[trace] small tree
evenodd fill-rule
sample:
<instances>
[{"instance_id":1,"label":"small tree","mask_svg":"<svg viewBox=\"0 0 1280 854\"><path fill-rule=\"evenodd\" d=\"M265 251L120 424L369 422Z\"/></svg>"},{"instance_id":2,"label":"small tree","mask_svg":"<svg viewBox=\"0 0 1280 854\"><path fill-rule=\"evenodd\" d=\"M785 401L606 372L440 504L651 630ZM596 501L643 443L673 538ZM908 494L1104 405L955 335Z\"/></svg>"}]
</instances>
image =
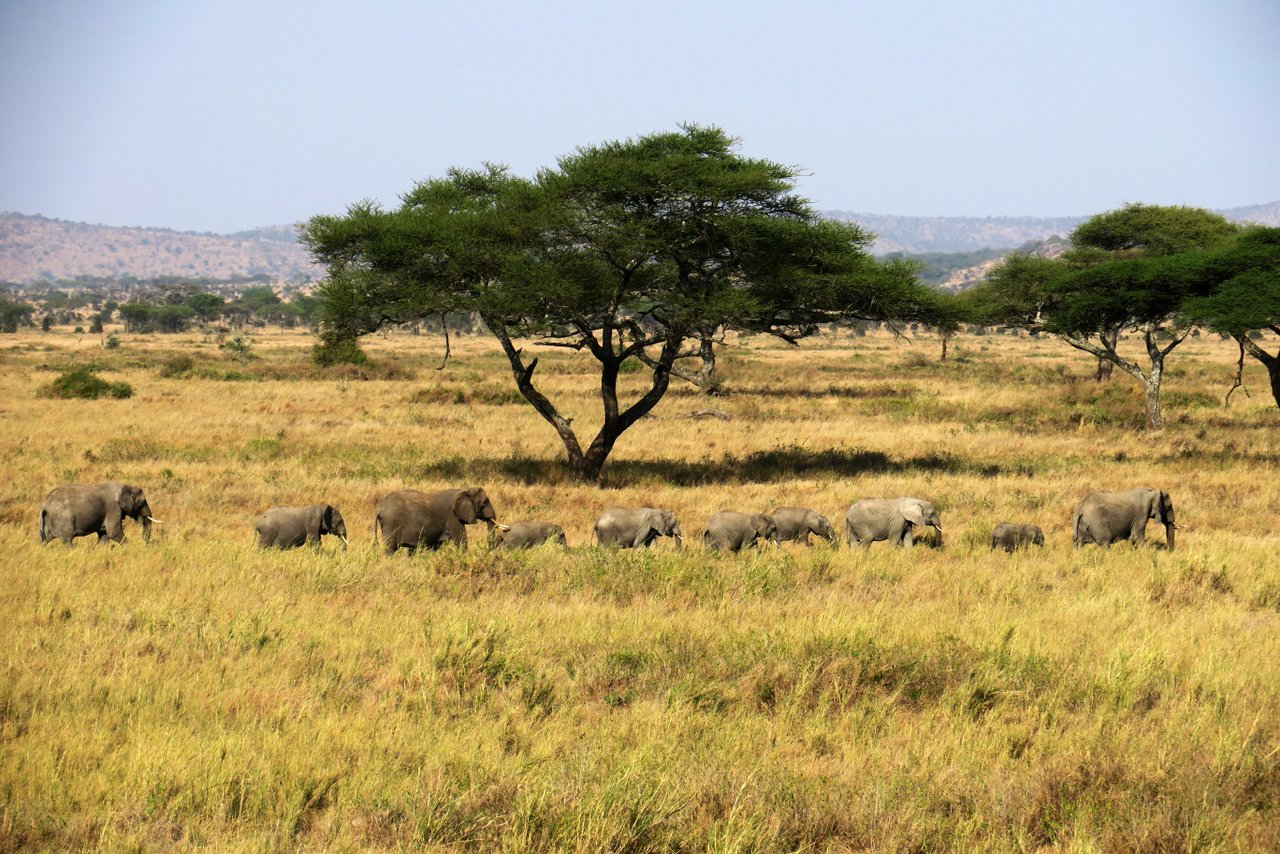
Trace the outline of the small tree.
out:
<instances>
[{"instance_id":1,"label":"small tree","mask_svg":"<svg viewBox=\"0 0 1280 854\"><path fill-rule=\"evenodd\" d=\"M894 277L865 252L872 236L851 225L820 220L807 202L793 193L794 169L736 154L736 142L718 129L688 126L679 131L583 148L527 181L492 166L480 171L452 170L447 177L418 184L396 211L387 212L368 202L351 207L346 217L315 217L302 230L303 240L331 273L320 294L326 299L325 336L356 337L381 327L454 312L478 312L504 349L518 390L561 437L574 478L594 483L619 437L660 402L685 343L720 328L750 328L791 338L815 330L817 322L839 316L885 317L916 284ZM519 341L589 353L599 365L602 423L585 448L571 423L533 381L539 359L530 358ZM648 388L630 405L618 398L618 377L628 360L641 361L651 369Z\"/></svg>"}]
</instances>

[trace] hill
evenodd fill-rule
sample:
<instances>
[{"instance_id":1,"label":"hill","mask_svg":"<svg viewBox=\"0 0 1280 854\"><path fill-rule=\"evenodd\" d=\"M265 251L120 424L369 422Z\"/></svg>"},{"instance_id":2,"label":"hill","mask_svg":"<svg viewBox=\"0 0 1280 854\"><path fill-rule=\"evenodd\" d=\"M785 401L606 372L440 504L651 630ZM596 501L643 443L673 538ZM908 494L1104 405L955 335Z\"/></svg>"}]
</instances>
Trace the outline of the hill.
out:
<instances>
[{"instance_id":1,"label":"hill","mask_svg":"<svg viewBox=\"0 0 1280 854\"><path fill-rule=\"evenodd\" d=\"M72 222L4 212L0 216L0 280L18 283L75 278L79 276L151 278L168 275L222 279L264 275L274 280L307 280L320 274L320 269L311 264L308 252L294 240L291 226L277 226L229 235L186 232L153 228L125 228Z\"/></svg>"},{"instance_id":2,"label":"hill","mask_svg":"<svg viewBox=\"0 0 1280 854\"><path fill-rule=\"evenodd\" d=\"M264 276L275 281L307 281L324 273L312 264L308 252L297 243L294 225L273 225L224 235L149 228L103 226L13 213L0 213L0 281L28 283L40 280L66 280L83 276L150 278L165 276L224 279ZM1007 250L1066 234L1085 217L914 217L836 211L823 212L829 218L856 222L878 235L872 250L879 255L899 253L915 256ZM1280 202L1219 211L1233 220L1280 226Z\"/></svg>"}]
</instances>

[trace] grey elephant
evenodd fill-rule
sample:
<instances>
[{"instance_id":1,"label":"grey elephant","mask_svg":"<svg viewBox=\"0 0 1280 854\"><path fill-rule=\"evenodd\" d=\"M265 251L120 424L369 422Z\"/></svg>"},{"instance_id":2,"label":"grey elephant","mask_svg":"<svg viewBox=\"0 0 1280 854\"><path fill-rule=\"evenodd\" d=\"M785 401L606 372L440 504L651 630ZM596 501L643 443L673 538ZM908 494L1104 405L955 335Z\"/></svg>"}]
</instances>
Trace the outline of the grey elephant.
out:
<instances>
[{"instance_id":1,"label":"grey elephant","mask_svg":"<svg viewBox=\"0 0 1280 854\"><path fill-rule=\"evenodd\" d=\"M492 534L497 521L496 511L482 487L473 487L426 493L412 489L399 490L384 497L377 506L373 530L375 544L381 528L385 553L389 555L402 547L413 551L420 547L435 549L446 543L454 543L465 549L467 545L465 526L484 520Z\"/></svg>"},{"instance_id":2,"label":"grey elephant","mask_svg":"<svg viewBox=\"0 0 1280 854\"><path fill-rule=\"evenodd\" d=\"M848 509L845 516L847 543L851 546L861 545L869 548L873 541L887 541L898 546L909 547L913 545L913 527L933 527L937 532L939 546L942 531L938 511L932 503L919 498L905 497L890 499L863 499L853 503Z\"/></svg>"},{"instance_id":3,"label":"grey elephant","mask_svg":"<svg viewBox=\"0 0 1280 854\"><path fill-rule=\"evenodd\" d=\"M810 545L810 534L821 537L832 543L836 543L836 532L828 518L810 509L797 507L782 507L773 509L769 514L776 524L778 539L782 541L793 541Z\"/></svg>"},{"instance_id":4,"label":"grey elephant","mask_svg":"<svg viewBox=\"0 0 1280 854\"><path fill-rule=\"evenodd\" d=\"M1149 520L1156 520L1165 525L1167 549L1174 550L1176 524L1173 504L1168 493L1162 490L1143 487L1122 491L1101 491L1090 494L1077 505L1073 518L1073 543L1077 548L1092 543L1107 547L1123 538L1140 545L1145 541L1145 530Z\"/></svg>"},{"instance_id":5,"label":"grey elephant","mask_svg":"<svg viewBox=\"0 0 1280 854\"><path fill-rule=\"evenodd\" d=\"M649 547L658 537L673 537L678 549L683 541L681 530L673 513L667 510L651 508L614 508L603 512L594 526L594 535L599 544L624 548Z\"/></svg>"},{"instance_id":6,"label":"grey elephant","mask_svg":"<svg viewBox=\"0 0 1280 854\"><path fill-rule=\"evenodd\" d=\"M39 519L39 536L41 544L56 538L69 545L74 538L97 533L99 545L107 540L123 542L123 519L127 517L141 522L143 542L149 542L152 522L161 523L159 519L152 517L151 510L143 492L139 487L111 481L95 485L64 485L56 487L45 498L41 505Z\"/></svg>"},{"instance_id":7,"label":"grey elephant","mask_svg":"<svg viewBox=\"0 0 1280 854\"><path fill-rule=\"evenodd\" d=\"M294 548L307 544L318 547L324 534L336 535L341 539L344 549L348 546L347 531L343 517L336 507L328 504L303 506L283 506L270 508L258 520L255 527L259 546L265 548L274 547L284 549Z\"/></svg>"},{"instance_id":8,"label":"grey elephant","mask_svg":"<svg viewBox=\"0 0 1280 854\"><path fill-rule=\"evenodd\" d=\"M518 521L509 526L500 526L494 541L496 546L508 548L525 548L534 547L547 542L557 543L562 546L567 546L566 536L561 526L550 523L531 521Z\"/></svg>"},{"instance_id":9,"label":"grey elephant","mask_svg":"<svg viewBox=\"0 0 1280 854\"><path fill-rule=\"evenodd\" d=\"M991 541L991 547L1011 553L1018 548L1034 545L1044 547L1044 533L1038 526L1027 524L1018 524L1003 522L994 529Z\"/></svg>"},{"instance_id":10,"label":"grey elephant","mask_svg":"<svg viewBox=\"0 0 1280 854\"><path fill-rule=\"evenodd\" d=\"M713 514L707 522L702 535L704 546L709 549L737 552L761 541L778 544L778 529L774 520L769 514L750 514L731 511L720 511Z\"/></svg>"}]
</instances>

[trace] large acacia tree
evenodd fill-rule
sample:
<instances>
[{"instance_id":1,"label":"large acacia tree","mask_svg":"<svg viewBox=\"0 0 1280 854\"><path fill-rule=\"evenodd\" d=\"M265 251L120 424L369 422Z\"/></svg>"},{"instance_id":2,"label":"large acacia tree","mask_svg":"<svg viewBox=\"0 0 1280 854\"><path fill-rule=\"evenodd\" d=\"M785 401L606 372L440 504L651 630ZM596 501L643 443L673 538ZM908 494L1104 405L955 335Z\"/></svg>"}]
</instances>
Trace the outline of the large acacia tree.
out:
<instances>
[{"instance_id":1,"label":"large acacia tree","mask_svg":"<svg viewBox=\"0 0 1280 854\"><path fill-rule=\"evenodd\" d=\"M889 319L920 304L920 288L904 268L878 263L865 251L873 236L852 225L821 220L807 201L794 193L795 170L771 161L742 157L735 141L719 129L687 126L677 131L581 148L527 180L498 167L461 170L418 184L394 211L366 202L351 207L345 217L315 217L303 228L303 240L327 268L325 333L330 343L352 339L384 326L452 312L478 312L505 352L518 390L561 437L573 477L594 482L619 437L657 404L668 388L672 367L686 342L717 328L753 329L795 339L827 320L850 317ZM598 362L602 423L585 447L571 423L534 382L538 359L524 351L521 341L588 352ZM622 365L632 358L649 369L648 388L634 401L621 401L617 386Z\"/></svg>"}]
</instances>

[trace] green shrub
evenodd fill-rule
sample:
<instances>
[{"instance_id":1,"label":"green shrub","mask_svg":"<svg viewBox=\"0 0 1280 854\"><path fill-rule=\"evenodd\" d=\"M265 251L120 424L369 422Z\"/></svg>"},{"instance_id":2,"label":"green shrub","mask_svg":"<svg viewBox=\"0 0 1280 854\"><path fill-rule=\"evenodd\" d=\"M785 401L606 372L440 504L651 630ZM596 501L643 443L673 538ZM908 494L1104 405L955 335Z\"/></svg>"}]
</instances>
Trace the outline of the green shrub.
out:
<instances>
[{"instance_id":1,"label":"green shrub","mask_svg":"<svg viewBox=\"0 0 1280 854\"><path fill-rule=\"evenodd\" d=\"M105 338L102 345L104 349L117 349L120 345L120 339L116 333L110 333Z\"/></svg>"},{"instance_id":2,"label":"green shrub","mask_svg":"<svg viewBox=\"0 0 1280 854\"><path fill-rule=\"evenodd\" d=\"M58 377L49 384L41 388L40 393L42 397L65 399L96 399L103 397L122 399L131 397L133 392L129 384L122 382L110 382L97 376L98 367L93 365L79 365L65 368L60 372Z\"/></svg>"},{"instance_id":3,"label":"green shrub","mask_svg":"<svg viewBox=\"0 0 1280 854\"><path fill-rule=\"evenodd\" d=\"M313 359L316 364L323 367L328 367L341 364L364 365L369 363L369 357L360 347L357 339L324 336L313 348Z\"/></svg>"}]
</instances>

